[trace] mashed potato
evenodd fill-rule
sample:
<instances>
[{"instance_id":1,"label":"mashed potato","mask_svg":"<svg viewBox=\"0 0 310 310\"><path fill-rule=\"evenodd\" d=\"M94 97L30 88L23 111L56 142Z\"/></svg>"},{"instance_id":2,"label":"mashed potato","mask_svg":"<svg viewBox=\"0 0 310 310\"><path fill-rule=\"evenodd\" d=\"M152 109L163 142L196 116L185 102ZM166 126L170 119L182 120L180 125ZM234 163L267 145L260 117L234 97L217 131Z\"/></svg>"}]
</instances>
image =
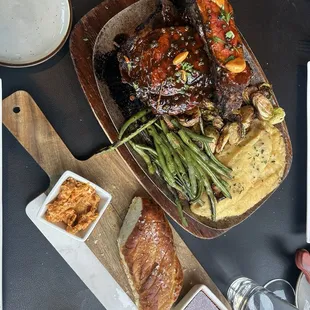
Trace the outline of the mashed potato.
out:
<instances>
[{"instance_id":1,"label":"mashed potato","mask_svg":"<svg viewBox=\"0 0 310 310\"><path fill-rule=\"evenodd\" d=\"M216 220L221 220L225 218L241 215L251 208L275 189L281 181L284 171L286 163L286 152L284 140L279 130L275 127L259 120L255 120L252 124L250 130L244 139L236 146L227 145L218 157L218 159L233 170L231 179L227 181L229 185L232 199L224 199L217 204L216 210ZM203 197L204 205L194 204L191 206L191 210L198 215L211 218L211 211L209 202L205 194Z\"/></svg>"}]
</instances>

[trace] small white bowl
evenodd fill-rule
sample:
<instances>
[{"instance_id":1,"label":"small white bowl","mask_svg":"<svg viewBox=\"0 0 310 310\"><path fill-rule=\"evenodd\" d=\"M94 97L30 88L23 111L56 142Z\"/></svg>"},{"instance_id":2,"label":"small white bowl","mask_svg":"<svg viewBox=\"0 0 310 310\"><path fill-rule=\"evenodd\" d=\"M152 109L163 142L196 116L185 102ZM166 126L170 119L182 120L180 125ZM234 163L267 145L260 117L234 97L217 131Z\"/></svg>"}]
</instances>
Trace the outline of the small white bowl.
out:
<instances>
[{"instance_id":1,"label":"small white bowl","mask_svg":"<svg viewBox=\"0 0 310 310\"><path fill-rule=\"evenodd\" d=\"M65 171L48 195L45 200L37 215L39 219L46 224L71 237L77 240L84 242L89 236L100 219L110 202L112 198L110 194L95 184L84 178L70 171ZM66 231L66 225L63 223L51 223L45 219L45 214L47 210L47 205L53 200L54 200L59 193L60 187L69 177L71 177L78 181L89 184L91 186L95 189L96 193L100 196L100 200L98 208L98 212L99 214L95 221L92 222L85 230L81 231L74 235Z\"/></svg>"},{"instance_id":2,"label":"small white bowl","mask_svg":"<svg viewBox=\"0 0 310 310\"><path fill-rule=\"evenodd\" d=\"M186 309L193 300L195 297L199 292L203 292L213 303L219 310L228 310L227 308L216 296L207 286L198 284L193 287L173 309L174 310L186 310Z\"/></svg>"}]
</instances>

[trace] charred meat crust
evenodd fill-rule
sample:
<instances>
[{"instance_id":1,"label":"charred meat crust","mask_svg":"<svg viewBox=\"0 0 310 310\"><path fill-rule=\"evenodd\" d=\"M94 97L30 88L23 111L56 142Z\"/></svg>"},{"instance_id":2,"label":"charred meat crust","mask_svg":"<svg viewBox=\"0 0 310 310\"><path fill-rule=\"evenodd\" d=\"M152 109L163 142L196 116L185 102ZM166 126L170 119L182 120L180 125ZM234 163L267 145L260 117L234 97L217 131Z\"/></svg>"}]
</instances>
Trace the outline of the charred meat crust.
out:
<instances>
[{"instance_id":1,"label":"charred meat crust","mask_svg":"<svg viewBox=\"0 0 310 310\"><path fill-rule=\"evenodd\" d=\"M252 73L250 67L244 60L242 40L235 23L232 7L227 0L211 0L177 1L173 3L168 0L162 0L155 13L150 16L144 24L139 26L135 35L130 38L122 48L118 56L123 82L130 84L136 89L137 95L144 103L151 106L155 114L163 114L178 115L201 105L204 100L214 98L224 118L231 120L236 119L236 111L242 106L242 92L249 85ZM172 64L172 60L179 54L185 51L188 52L188 56L183 63L176 66ZM239 68L231 64L239 60ZM240 61L242 70L236 71L240 68ZM224 3L220 7L218 3Z\"/></svg>"},{"instance_id":2,"label":"charred meat crust","mask_svg":"<svg viewBox=\"0 0 310 310\"><path fill-rule=\"evenodd\" d=\"M197 0L188 2L185 8L185 13L198 32L205 44L205 49L211 60L212 66L212 70L215 84L217 101L220 108L225 118L234 119L234 111L239 109L242 104L242 91L249 85L252 72L247 62L245 69L239 73L232 73L226 67L227 63L232 60L239 58L244 60L242 40L238 30L235 25L233 9L227 0L220 1L224 3L221 8L213 0Z\"/></svg>"},{"instance_id":3,"label":"charred meat crust","mask_svg":"<svg viewBox=\"0 0 310 310\"><path fill-rule=\"evenodd\" d=\"M165 28L157 29L147 33L140 34L133 44L126 50L119 54L120 67L123 81L132 85L136 90L137 96L153 108L154 113L176 115L182 113L195 107L212 94L212 81L209 61L207 56L203 49L203 43L198 34L191 28L187 26ZM186 51L188 54L185 60L179 63L172 63L174 59Z\"/></svg>"}]
</instances>

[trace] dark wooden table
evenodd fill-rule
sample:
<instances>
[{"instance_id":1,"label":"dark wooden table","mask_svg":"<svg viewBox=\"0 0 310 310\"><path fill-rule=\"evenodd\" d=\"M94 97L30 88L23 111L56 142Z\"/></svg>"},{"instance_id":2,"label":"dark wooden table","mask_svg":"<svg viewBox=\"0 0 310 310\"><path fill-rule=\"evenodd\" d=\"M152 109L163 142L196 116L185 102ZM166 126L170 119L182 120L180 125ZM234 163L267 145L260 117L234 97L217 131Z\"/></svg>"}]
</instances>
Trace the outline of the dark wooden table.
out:
<instances>
[{"instance_id":1,"label":"dark wooden table","mask_svg":"<svg viewBox=\"0 0 310 310\"><path fill-rule=\"evenodd\" d=\"M310 40L310 0L262 0L258 1L232 0L238 25L257 57L273 85L279 102L287 112L287 123L293 144L294 158L290 174L280 188L264 206L245 222L220 238L210 241L198 240L176 227L182 237L221 290L225 293L228 285L235 276L245 275L262 284L273 278L286 278L294 287L299 273L294 264L294 253L297 248L306 247L305 237L306 211L306 63L310 58L310 51L301 50L299 42L303 40ZM88 309L94 310L103 308L92 294L27 217L25 213L25 205L48 187L48 178L5 128L3 137L4 173L4 310L51 309L55 310ZM79 158L87 158L97 149L108 142L91 111L77 80L66 44L64 48L52 59L44 64L28 69L16 69L0 68L0 76L3 80L3 92L4 97L22 88L30 93L74 155ZM74 22L78 21L83 15L100 2L100 0L73 0Z\"/></svg>"}]
</instances>

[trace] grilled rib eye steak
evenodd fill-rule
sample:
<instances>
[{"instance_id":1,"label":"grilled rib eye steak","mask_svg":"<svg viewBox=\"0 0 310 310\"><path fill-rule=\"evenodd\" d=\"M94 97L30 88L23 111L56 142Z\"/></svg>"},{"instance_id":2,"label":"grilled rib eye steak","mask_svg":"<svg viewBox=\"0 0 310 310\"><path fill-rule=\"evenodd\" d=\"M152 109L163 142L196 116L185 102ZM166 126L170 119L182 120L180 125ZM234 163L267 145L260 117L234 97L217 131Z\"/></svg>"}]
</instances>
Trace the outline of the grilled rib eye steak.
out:
<instances>
[{"instance_id":1,"label":"grilled rib eye steak","mask_svg":"<svg viewBox=\"0 0 310 310\"><path fill-rule=\"evenodd\" d=\"M191 28L187 26L181 26L179 27L173 27L157 29L143 34L126 43L119 55L120 68L122 76L124 82L131 84L136 90L137 96L153 108L154 113L175 115L186 112L198 105L212 94L212 83L209 60L203 48L203 43L198 34ZM180 63L172 61L185 54L183 53L188 53L187 57Z\"/></svg>"}]
</instances>

